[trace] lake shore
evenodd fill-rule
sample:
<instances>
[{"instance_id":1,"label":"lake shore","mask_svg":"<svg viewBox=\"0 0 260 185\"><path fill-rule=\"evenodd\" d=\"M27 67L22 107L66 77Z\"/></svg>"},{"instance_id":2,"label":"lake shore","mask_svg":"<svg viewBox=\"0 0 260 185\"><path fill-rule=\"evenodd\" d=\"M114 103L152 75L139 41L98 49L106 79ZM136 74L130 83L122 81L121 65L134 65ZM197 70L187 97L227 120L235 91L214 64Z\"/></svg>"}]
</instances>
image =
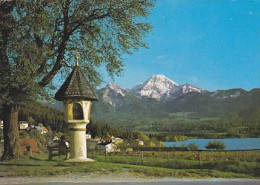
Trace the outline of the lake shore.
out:
<instances>
[{"instance_id":1,"label":"lake shore","mask_svg":"<svg viewBox=\"0 0 260 185\"><path fill-rule=\"evenodd\" d=\"M260 149L260 138L225 138L223 139L189 139L182 141L175 141L177 142L171 141L165 141L164 143L166 147L176 146L177 147L183 146L187 146L191 143L195 143L199 148L201 150L206 150L205 146L209 143L207 142L219 141L224 143L225 145L225 149L223 150L245 150Z\"/></svg>"}]
</instances>

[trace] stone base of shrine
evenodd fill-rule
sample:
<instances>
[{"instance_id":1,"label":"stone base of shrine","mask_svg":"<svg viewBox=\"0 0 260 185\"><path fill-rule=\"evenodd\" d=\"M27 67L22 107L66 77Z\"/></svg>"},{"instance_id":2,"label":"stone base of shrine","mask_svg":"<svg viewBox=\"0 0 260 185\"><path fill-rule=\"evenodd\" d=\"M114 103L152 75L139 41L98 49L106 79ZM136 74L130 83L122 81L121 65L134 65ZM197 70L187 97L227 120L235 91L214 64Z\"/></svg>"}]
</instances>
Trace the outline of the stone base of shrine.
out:
<instances>
[{"instance_id":1,"label":"stone base of shrine","mask_svg":"<svg viewBox=\"0 0 260 185\"><path fill-rule=\"evenodd\" d=\"M79 163L84 162L94 162L94 160L89 158L86 158L82 159L69 159L64 162L72 162L70 163L77 162L81 162Z\"/></svg>"}]
</instances>

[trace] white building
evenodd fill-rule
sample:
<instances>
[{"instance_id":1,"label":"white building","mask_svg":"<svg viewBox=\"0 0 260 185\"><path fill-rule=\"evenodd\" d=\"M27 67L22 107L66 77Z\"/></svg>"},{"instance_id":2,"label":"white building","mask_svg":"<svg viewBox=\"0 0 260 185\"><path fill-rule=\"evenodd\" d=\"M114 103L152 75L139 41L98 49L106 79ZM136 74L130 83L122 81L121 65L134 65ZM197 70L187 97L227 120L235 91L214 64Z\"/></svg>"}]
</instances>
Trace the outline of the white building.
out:
<instances>
[{"instance_id":1,"label":"white building","mask_svg":"<svg viewBox=\"0 0 260 185\"><path fill-rule=\"evenodd\" d=\"M4 121L0 120L0 129L3 129L3 122Z\"/></svg>"},{"instance_id":2,"label":"white building","mask_svg":"<svg viewBox=\"0 0 260 185\"><path fill-rule=\"evenodd\" d=\"M25 130L29 127L29 123L25 121L20 121L19 124L19 129L21 130Z\"/></svg>"},{"instance_id":3,"label":"white building","mask_svg":"<svg viewBox=\"0 0 260 185\"><path fill-rule=\"evenodd\" d=\"M109 153L116 152L117 150L117 146L113 143L99 143L97 146L97 150L103 153Z\"/></svg>"},{"instance_id":4,"label":"white building","mask_svg":"<svg viewBox=\"0 0 260 185\"><path fill-rule=\"evenodd\" d=\"M91 139L91 134L86 134L86 139Z\"/></svg>"}]
</instances>

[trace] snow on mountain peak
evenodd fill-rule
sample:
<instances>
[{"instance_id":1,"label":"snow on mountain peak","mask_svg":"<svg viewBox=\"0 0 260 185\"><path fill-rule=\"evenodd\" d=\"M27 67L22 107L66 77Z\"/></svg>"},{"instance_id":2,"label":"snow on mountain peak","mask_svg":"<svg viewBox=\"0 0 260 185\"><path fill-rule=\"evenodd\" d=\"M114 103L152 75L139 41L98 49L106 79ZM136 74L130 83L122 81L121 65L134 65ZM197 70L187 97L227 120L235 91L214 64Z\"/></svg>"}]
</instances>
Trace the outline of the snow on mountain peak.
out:
<instances>
[{"instance_id":1,"label":"snow on mountain peak","mask_svg":"<svg viewBox=\"0 0 260 185\"><path fill-rule=\"evenodd\" d=\"M163 82L167 82L169 84L176 86L177 86L179 85L175 82L171 80L164 75L162 74L157 74L159 75L154 75L151 77L150 78L148 81L151 80L149 81L153 80L151 81Z\"/></svg>"},{"instance_id":2,"label":"snow on mountain peak","mask_svg":"<svg viewBox=\"0 0 260 185\"><path fill-rule=\"evenodd\" d=\"M185 94L191 92L197 92L201 93L203 90L192 85L188 84L185 84L181 86L182 92L183 93Z\"/></svg>"},{"instance_id":3,"label":"snow on mountain peak","mask_svg":"<svg viewBox=\"0 0 260 185\"><path fill-rule=\"evenodd\" d=\"M131 89L127 90L126 89L122 89L113 83L109 83L106 87L104 91L103 98L106 102L113 106L115 106L121 104L124 98L129 95L135 95L138 97L146 97L158 100L159 101L165 101L177 98L181 95L192 92L197 92L201 93L203 90L189 84L179 85L162 74L157 74L159 75L154 75L150 77L147 81L136 86Z\"/></svg>"},{"instance_id":4,"label":"snow on mountain peak","mask_svg":"<svg viewBox=\"0 0 260 185\"><path fill-rule=\"evenodd\" d=\"M138 96L143 96L159 100L165 99L170 96L172 89L173 89L178 86L178 84L169 79L165 76L161 74L157 75L154 75L152 76L145 82L132 88L131 91L135 94L140 95Z\"/></svg>"}]
</instances>

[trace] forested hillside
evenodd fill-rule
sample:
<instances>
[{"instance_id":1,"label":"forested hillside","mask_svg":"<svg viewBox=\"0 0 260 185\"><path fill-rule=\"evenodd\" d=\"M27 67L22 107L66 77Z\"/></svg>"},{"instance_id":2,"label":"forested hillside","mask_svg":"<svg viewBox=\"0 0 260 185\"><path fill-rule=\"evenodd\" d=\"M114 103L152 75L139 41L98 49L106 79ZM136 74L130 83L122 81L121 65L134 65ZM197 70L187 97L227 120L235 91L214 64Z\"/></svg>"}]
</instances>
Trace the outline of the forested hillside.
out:
<instances>
[{"instance_id":1,"label":"forested hillside","mask_svg":"<svg viewBox=\"0 0 260 185\"><path fill-rule=\"evenodd\" d=\"M221 90L213 92L208 92L206 91L202 93L194 92L184 94L170 101L162 102L150 98L134 96L125 92L122 97L116 92L110 91L111 96L108 94L104 94L104 89L98 90L99 101L94 103L92 118L106 124L115 126L123 130L128 129L136 130L149 133L172 133L172 135L182 135L205 138L243 137L260 137L260 89L254 89L250 91L246 91L242 89ZM117 101L117 104L112 105L106 102L109 97L111 101Z\"/></svg>"},{"instance_id":2,"label":"forested hillside","mask_svg":"<svg viewBox=\"0 0 260 185\"><path fill-rule=\"evenodd\" d=\"M37 102L31 102L29 103L23 103L20 107L19 117L19 121L28 121L31 123L29 124L34 124L38 125L40 123L47 127L49 126L52 130L58 131L62 131L63 127L67 125L64 124L63 112L58 110L42 104ZM2 110L0 110L0 119L2 119Z\"/></svg>"}]
</instances>

